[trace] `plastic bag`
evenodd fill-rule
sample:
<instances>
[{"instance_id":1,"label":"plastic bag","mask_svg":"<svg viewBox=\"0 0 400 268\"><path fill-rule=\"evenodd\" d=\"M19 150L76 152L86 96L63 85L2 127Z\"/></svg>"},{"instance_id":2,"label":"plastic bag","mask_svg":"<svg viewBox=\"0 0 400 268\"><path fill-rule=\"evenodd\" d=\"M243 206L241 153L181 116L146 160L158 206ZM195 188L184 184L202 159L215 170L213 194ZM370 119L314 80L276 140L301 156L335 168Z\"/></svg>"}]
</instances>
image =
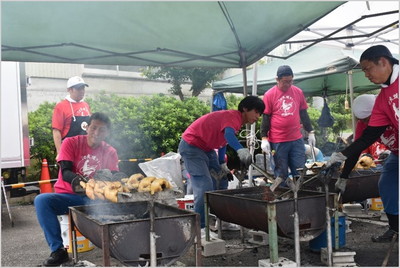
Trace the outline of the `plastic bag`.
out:
<instances>
[{"instance_id":1,"label":"plastic bag","mask_svg":"<svg viewBox=\"0 0 400 268\"><path fill-rule=\"evenodd\" d=\"M173 188L183 191L184 187L182 179L182 175L180 161L181 157L180 154L173 152L169 152L163 156L144 163L139 163L139 166L146 176L151 176L159 178L164 178L168 179L171 184L172 184Z\"/></svg>"},{"instance_id":2,"label":"plastic bag","mask_svg":"<svg viewBox=\"0 0 400 268\"><path fill-rule=\"evenodd\" d=\"M320 127L332 127L334 123L334 119L330 112L330 108L329 108L325 98L324 99L324 105L322 111L321 110L321 115L317 122Z\"/></svg>"},{"instance_id":3,"label":"plastic bag","mask_svg":"<svg viewBox=\"0 0 400 268\"><path fill-rule=\"evenodd\" d=\"M227 102L222 92L218 92L220 93L215 94L213 98L213 109L211 110L216 111L223 110L227 110Z\"/></svg>"}]
</instances>

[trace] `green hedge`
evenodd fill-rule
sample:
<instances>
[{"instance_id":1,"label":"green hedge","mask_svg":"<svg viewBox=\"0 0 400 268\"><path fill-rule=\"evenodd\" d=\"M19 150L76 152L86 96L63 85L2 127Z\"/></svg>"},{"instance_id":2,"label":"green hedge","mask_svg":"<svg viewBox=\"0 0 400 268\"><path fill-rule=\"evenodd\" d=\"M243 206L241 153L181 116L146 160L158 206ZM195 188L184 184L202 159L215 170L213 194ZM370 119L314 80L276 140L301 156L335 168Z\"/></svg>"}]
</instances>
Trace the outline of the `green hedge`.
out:
<instances>
[{"instance_id":1,"label":"green hedge","mask_svg":"<svg viewBox=\"0 0 400 268\"><path fill-rule=\"evenodd\" d=\"M163 95L158 95L138 97L123 97L102 92L86 100L91 106L92 112L104 112L112 119L112 130L108 142L117 149L120 160L126 160L132 158L157 158L163 153L177 150L181 135L186 128L196 119L210 111L210 105L194 97L182 101L175 98ZM40 170L41 159L46 158L50 164L54 164L56 154L52 136L51 119L55 103L45 102L35 111L29 113L29 128L30 136L34 138L35 144L31 149L31 156L35 165L32 169ZM341 106L331 106L332 113L335 118L335 125L327 130L328 140L333 141L340 132L347 128L347 123L350 118L350 113L343 111L334 112ZM316 124L321 112L313 108L309 108L309 114L317 136L317 146L320 146L323 140L320 136L322 132ZM227 94L228 109L236 109L242 97L231 94ZM259 131L261 120L256 124L257 137L260 138ZM228 156L235 159L235 154L232 150L228 150Z\"/></svg>"},{"instance_id":2,"label":"green hedge","mask_svg":"<svg viewBox=\"0 0 400 268\"><path fill-rule=\"evenodd\" d=\"M109 115L112 120L112 134L108 142L117 149L120 159L158 157L163 153L174 151L176 152L182 132L186 129L189 124L202 115L209 112L209 105L196 98L191 98L181 101L173 97L159 95L155 95L151 97L122 97L114 95L100 94L93 98L87 100L90 105L93 112L101 111Z\"/></svg>"}]
</instances>

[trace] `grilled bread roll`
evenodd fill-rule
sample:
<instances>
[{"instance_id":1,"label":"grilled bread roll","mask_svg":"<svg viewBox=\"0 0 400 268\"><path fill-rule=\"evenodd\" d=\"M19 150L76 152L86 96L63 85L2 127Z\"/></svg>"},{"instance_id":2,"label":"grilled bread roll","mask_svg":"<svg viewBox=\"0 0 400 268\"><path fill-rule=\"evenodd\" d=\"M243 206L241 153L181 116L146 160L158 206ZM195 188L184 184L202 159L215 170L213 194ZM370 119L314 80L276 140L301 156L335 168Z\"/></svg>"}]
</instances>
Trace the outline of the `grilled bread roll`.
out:
<instances>
[{"instance_id":1,"label":"grilled bread roll","mask_svg":"<svg viewBox=\"0 0 400 268\"><path fill-rule=\"evenodd\" d=\"M152 190L150 189L152 182L157 178L153 177L146 177L142 179L139 184L138 191L141 192L149 192Z\"/></svg>"},{"instance_id":2,"label":"grilled bread roll","mask_svg":"<svg viewBox=\"0 0 400 268\"><path fill-rule=\"evenodd\" d=\"M104 195L105 199L106 199L112 202L117 203L118 201L118 188L115 187L115 185L109 184L108 186L104 187Z\"/></svg>"},{"instance_id":3,"label":"grilled bread roll","mask_svg":"<svg viewBox=\"0 0 400 268\"><path fill-rule=\"evenodd\" d=\"M142 174L138 173L137 174L133 174L126 182L126 186L130 189L138 189L140 182L144 177Z\"/></svg>"},{"instance_id":4,"label":"grilled bread roll","mask_svg":"<svg viewBox=\"0 0 400 268\"><path fill-rule=\"evenodd\" d=\"M84 189L86 189L86 183L82 181L79 182L81 187Z\"/></svg>"},{"instance_id":5,"label":"grilled bread roll","mask_svg":"<svg viewBox=\"0 0 400 268\"><path fill-rule=\"evenodd\" d=\"M372 157L368 155L365 155L360 158L355 167L355 169L367 169L376 167L376 165Z\"/></svg>"},{"instance_id":6,"label":"grilled bread roll","mask_svg":"<svg viewBox=\"0 0 400 268\"><path fill-rule=\"evenodd\" d=\"M103 181L97 181L95 182L94 193L96 198L103 200L105 200L104 193L104 188L106 185L107 184Z\"/></svg>"},{"instance_id":7,"label":"grilled bread roll","mask_svg":"<svg viewBox=\"0 0 400 268\"><path fill-rule=\"evenodd\" d=\"M163 191L165 189L170 189L171 187L171 185L167 179L163 178L157 178L152 182L150 187L151 193L152 195L157 192Z\"/></svg>"},{"instance_id":8,"label":"grilled bread roll","mask_svg":"<svg viewBox=\"0 0 400 268\"><path fill-rule=\"evenodd\" d=\"M94 191L95 181L94 179L90 179L86 185L86 189L85 187L86 193L86 194L90 199L94 200L95 198Z\"/></svg>"}]
</instances>

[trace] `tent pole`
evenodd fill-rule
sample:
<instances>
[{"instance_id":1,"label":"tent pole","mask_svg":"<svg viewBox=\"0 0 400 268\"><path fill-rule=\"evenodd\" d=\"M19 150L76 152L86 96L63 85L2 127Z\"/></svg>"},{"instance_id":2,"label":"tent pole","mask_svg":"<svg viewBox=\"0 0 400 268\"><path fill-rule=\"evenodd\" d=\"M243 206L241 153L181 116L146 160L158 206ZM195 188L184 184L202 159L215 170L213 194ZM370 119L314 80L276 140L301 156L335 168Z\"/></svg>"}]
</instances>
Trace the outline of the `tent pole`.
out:
<instances>
[{"instance_id":1,"label":"tent pole","mask_svg":"<svg viewBox=\"0 0 400 268\"><path fill-rule=\"evenodd\" d=\"M243 93L244 97L246 97L248 93L247 90L247 74L246 63L246 59L245 54L243 50L240 50L239 54L242 68L243 80Z\"/></svg>"},{"instance_id":2,"label":"tent pole","mask_svg":"<svg viewBox=\"0 0 400 268\"><path fill-rule=\"evenodd\" d=\"M254 155L256 140L256 136L255 131L256 123L252 123L254 124L251 124L250 134L248 138L248 146L251 154L254 160ZM253 64L253 77L252 94L253 96L257 96L257 70L258 65L257 62ZM252 174L253 168L250 164L248 172L249 184L249 185L253 185L253 178Z\"/></svg>"},{"instance_id":3,"label":"tent pole","mask_svg":"<svg viewBox=\"0 0 400 268\"><path fill-rule=\"evenodd\" d=\"M354 95L353 88L353 78L352 76L353 72L354 71L350 70L347 72L348 74L349 88L350 92L350 107L352 111ZM351 112L352 118L352 124L353 136L353 140L354 142L355 130L355 117L353 112Z\"/></svg>"}]
</instances>

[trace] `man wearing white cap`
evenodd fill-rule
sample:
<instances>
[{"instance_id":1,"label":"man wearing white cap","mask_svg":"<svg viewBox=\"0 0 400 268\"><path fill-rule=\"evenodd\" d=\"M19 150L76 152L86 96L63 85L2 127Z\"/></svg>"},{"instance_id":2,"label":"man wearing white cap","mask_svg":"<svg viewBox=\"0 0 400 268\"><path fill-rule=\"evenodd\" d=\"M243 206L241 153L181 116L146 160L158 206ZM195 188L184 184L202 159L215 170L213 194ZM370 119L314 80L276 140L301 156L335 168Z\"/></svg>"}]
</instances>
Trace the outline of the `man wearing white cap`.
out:
<instances>
[{"instance_id":1,"label":"man wearing white cap","mask_svg":"<svg viewBox=\"0 0 400 268\"><path fill-rule=\"evenodd\" d=\"M73 76L67 82L67 91L70 93L60 102L54 108L52 120L53 138L57 153L57 158L61 147L61 141L67 137L79 135L85 135L89 118L91 114L89 105L84 101L85 89L88 86L80 76Z\"/></svg>"},{"instance_id":2,"label":"man wearing white cap","mask_svg":"<svg viewBox=\"0 0 400 268\"><path fill-rule=\"evenodd\" d=\"M377 45L369 48L363 52L360 58L360 64L365 75L372 83L381 85L381 90L376 99L368 124L361 137L344 150L333 154L327 164L328 167L336 162L345 162L341 175L336 184L338 190L344 192L349 174L356 163L361 152L378 139L386 131L388 127L392 127L394 134L389 138L398 140L399 132L399 60L393 57L388 48L382 45ZM391 153L385 161L378 185L385 212L388 218L389 228L383 235L371 237L373 242L389 242L398 235L399 227L399 172L398 141L391 149Z\"/></svg>"}]
</instances>

